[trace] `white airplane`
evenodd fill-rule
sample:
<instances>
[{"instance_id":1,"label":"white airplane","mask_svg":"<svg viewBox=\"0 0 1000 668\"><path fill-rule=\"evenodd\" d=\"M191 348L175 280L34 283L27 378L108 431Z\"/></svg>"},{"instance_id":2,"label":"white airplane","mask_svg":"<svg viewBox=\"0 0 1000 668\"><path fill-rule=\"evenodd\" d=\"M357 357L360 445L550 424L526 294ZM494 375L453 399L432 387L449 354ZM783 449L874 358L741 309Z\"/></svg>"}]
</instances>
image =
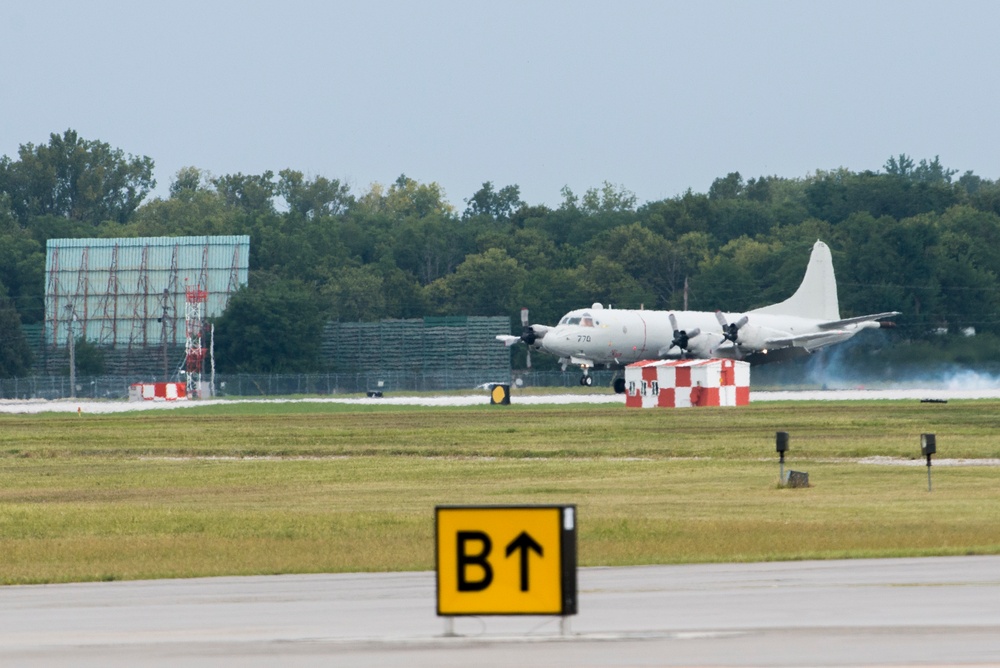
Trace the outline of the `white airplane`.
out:
<instances>
[{"instance_id":1,"label":"white airplane","mask_svg":"<svg viewBox=\"0 0 1000 668\"><path fill-rule=\"evenodd\" d=\"M615 369L640 360L664 358L734 358L756 363L781 360L811 353L823 347L845 341L864 329L895 326L883 320L900 314L894 311L841 319L836 283L829 247L820 240L814 244L803 281L794 294L785 301L739 314L722 312L631 310L604 308L600 303L567 313L556 326L528 324L528 309L522 309L522 332L520 336L500 335L495 337L509 346L522 341L528 346L528 367L531 349L558 356L565 369L568 364L580 366L583 372L581 385L592 385L589 369L600 365ZM624 379L618 378L614 385L616 392L624 392Z\"/></svg>"}]
</instances>

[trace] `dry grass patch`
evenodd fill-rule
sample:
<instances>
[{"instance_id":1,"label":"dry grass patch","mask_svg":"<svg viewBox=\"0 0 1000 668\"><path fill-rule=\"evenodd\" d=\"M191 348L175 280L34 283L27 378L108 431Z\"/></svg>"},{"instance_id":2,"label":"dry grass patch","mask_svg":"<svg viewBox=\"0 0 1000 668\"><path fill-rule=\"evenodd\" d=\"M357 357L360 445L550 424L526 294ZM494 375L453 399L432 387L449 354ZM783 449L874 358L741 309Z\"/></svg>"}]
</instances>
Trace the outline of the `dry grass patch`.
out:
<instances>
[{"instance_id":1,"label":"dry grass patch","mask_svg":"<svg viewBox=\"0 0 1000 668\"><path fill-rule=\"evenodd\" d=\"M930 407L910 402L755 405L745 409L638 411L618 406L425 408L387 407L356 409L318 404L253 405L100 416L0 416L0 582L13 583L266 573L410 570L433 567L433 509L436 504L575 503L579 507L581 565L603 565L1000 552L1000 467L936 468L934 493L927 493L924 468L859 465L850 458L881 455L919 458L919 432L937 432L940 456L986 458L999 456L997 402L958 402ZM778 428L791 432L790 467L809 471L813 488L796 490L778 488L774 433Z\"/></svg>"}]
</instances>

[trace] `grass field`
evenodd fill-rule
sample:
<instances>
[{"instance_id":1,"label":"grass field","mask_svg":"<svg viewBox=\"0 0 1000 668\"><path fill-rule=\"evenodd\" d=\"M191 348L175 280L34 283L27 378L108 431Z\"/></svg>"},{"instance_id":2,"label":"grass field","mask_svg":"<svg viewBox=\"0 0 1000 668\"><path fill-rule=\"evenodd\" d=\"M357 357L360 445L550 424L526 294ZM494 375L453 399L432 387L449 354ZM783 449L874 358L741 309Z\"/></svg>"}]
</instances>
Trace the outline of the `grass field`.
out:
<instances>
[{"instance_id":1,"label":"grass field","mask_svg":"<svg viewBox=\"0 0 1000 668\"><path fill-rule=\"evenodd\" d=\"M428 407L364 406L313 403L243 404L99 415L84 414L0 415L0 581L4 584L220 575L433 569L433 506L441 504L574 503L578 506L581 566L692 562L1000 553L1000 466L934 466L932 493L919 454L919 433L937 433L938 459L1000 460L1000 401L953 401L947 404L860 402L762 403L739 409L635 410L616 405ZM809 472L812 488L780 488L774 434L788 430L792 444L785 467ZM867 457L890 457L913 466L859 463Z\"/></svg>"}]
</instances>

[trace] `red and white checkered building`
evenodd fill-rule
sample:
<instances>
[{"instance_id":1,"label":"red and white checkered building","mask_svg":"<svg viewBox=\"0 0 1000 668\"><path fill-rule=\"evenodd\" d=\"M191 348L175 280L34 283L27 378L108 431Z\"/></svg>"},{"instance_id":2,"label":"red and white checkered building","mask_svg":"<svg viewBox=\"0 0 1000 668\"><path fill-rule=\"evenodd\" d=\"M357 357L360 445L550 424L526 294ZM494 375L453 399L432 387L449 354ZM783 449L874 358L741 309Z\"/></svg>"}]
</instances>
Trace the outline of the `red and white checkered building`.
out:
<instances>
[{"instance_id":1,"label":"red and white checkered building","mask_svg":"<svg viewBox=\"0 0 1000 668\"><path fill-rule=\"evenodd\" d=\"M143 400L154 401L164 401L187 400L187 388L185 383L172 382L168 383L160 382L158 383L136 383L130 386L129 393L129 401L139 401Z\"/></svg>"},{"instance_id":2,"label":"red and white checkered building","mask_svg":"<svg viewBox=\"0 0 1000 668\"><path fill-rule=\"evenodd\" d=\"M644 407L738 406L749 404L750 366L747 362L728 359L709 359L705 360L651 360L641 361L628 365L625 369L626 393L626 405L632 407Z\"/></svg>"}]
</instances>

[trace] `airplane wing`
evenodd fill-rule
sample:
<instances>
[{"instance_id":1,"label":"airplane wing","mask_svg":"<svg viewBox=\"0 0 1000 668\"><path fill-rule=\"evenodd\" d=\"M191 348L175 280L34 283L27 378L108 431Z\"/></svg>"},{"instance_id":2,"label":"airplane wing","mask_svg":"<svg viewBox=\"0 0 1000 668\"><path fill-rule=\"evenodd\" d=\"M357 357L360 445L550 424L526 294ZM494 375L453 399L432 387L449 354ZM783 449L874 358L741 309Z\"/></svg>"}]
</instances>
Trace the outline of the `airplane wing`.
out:
<instances>
[{"instance_id":1,"label":"airplane wing","mask_svg":"<svg viewBox=\"0 0 1000 668\"><path fill-rule=\"evenodd\" d=\"M496 335L495 339L504 343L508 347L524 340L524 336L504 335ZM534 341L544 337L551 327L545 325L535 324L530 327L534 335Z\"/></svg>"},{"instance_id":2,"label":"airplane wing","mask_svg":"<svg viewBox=\"0 0 1000 668\"><path fill-rule=\"evenodd\" d=\"M885 312L832 321L825 322L818 325L819 328L826 330L838 329L846 325L879 320L885 318L893 317L901 314L900 312Z\"/></svg>"},{"instance_id":3,"label":"airplane wing","mask_svg":"<svg viewBox=\"0 0 1000 668\"><path fill-rule=\"evenodd\" d=\"M846 330L830 330L832 331L817 332L782 338L768 339L766 342L767 347L795 347L812 348L839 341L846 335L852 334Z\"/></svg>"},{"instance_id":4,"label":"airplane wing","mask_svg":"<svg viewBox=\"0 0 1000 668\"><path fill-rule=\"evenodd\" d=\"M808 349L814 349L830 344L839 342L853 335L857 331L852 329L844 329L844 326L877 321L897 315L901 312L884 312L820 323L818 327L824 331L766 340L767 347L800 347Z\"/></svg>"}]
</instances>

